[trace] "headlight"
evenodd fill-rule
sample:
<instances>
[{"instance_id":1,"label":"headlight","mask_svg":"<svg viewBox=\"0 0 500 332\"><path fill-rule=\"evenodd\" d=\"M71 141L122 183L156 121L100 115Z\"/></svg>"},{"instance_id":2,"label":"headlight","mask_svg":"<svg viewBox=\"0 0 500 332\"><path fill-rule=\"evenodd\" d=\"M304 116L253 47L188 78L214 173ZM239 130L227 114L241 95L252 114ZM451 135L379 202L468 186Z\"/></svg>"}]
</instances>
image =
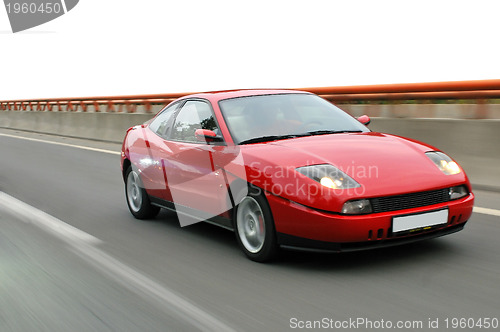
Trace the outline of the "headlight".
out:
<instances>
[{"instance_id":1,"label":"headlight","mask_svg":"<svg viewBox=\"0 0 500 332\"><path fill-rule=\"evenodd\" d=\"M360 187L360 184L346 174L341 171L337 168L332 165L326 164L321 164L319 165L315 165L300 167L296 169L296 171L316 181L322 185L329 188L336 189L344 189L355 188Z\"/></svg>"},{"instance_id":2,"label":"headlight","mask_svg":"<svg viewBox=\"0 0 500 332\"><path fill-rule=\"evenodd\" d=\"M372 212L372 208L369 200L365 199L360 199L362 200L354 200L346 202L343 206L341 212L343 214L365 214L370 213Z\"/></svg>"},{"instance_id":3,"label":"headlight","mask_svg":"<svg viewBox=\"0 0 500 332\"><path fill-rule=\"evenodd\" d=\"M445 154L441 152L431 151L433 152L427 152L425 153L443 173L447 175L452 175L457 174L461 172L459 165L448 156Z\"/></svg>"},{"instance_id":4,"label":"headlight","mask_svg":"<svg viewBox=\"0 0 500 332\"><path fill-rule=\"evenodd\" d=\"M464 185L462 185L460 186L451 187L449 190L450 201L451 200L453 200L461 198L467 196L469 193L467 189Z\"/></svg>"}]
</instances>

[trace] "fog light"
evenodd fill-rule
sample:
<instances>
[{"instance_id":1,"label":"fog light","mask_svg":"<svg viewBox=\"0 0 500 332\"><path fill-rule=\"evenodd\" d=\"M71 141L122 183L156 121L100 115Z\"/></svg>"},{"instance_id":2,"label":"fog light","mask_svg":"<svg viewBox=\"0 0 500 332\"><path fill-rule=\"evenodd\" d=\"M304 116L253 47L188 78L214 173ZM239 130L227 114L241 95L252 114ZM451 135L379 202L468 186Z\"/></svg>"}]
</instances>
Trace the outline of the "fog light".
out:
<instances>
[{"instance_id":1,"label":"fog light","mask_svg":"<svg viewBox=\"0 0 500 332\"><path fill-rule=\"evenodd\" d=\"M450 201L451 200L459 199L468 195L468 191L466 187L463 185L459 186L451 187L449 190Z\"/></svg>"},{"instance_id":2,"label":"fog light","mask_svg":"<svg viewBox=\"0 0 500 332\"><path fill-rule=\"evenodd\" d=\"M355 200L346 202L343 206L341 212L343 214L365 214L370 213L372 212L372 208L369 200L365 199L360 199L362 200Z\"/></svg>"}]
</instances>

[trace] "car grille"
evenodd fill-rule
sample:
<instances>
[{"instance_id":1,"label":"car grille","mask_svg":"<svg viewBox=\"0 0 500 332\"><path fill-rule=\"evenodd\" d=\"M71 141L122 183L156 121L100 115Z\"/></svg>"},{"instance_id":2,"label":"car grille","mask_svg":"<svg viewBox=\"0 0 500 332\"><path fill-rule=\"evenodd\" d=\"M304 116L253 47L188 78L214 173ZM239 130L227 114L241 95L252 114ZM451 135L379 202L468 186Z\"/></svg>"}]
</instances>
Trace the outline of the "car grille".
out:
<instances>
[{"instance_id":1,"label":"car grille","mask_svg":"<svg viewBox=\"0 0 500 332\"><path fill-rule=\"evenodd\" d=\"M426 206L450 201L449 187L444 189L415 193L393 196L374 198L370 199L372 207L373 213L387 212Z\"/></svg>"}]
</instances>

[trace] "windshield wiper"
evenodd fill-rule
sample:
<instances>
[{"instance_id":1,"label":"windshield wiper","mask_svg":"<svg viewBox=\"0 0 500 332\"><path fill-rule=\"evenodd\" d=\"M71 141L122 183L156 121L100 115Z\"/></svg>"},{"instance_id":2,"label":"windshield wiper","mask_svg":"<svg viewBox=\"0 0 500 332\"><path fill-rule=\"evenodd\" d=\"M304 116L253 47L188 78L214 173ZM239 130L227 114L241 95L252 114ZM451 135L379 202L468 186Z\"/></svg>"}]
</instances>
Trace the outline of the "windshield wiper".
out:
<instances>
[{"instance_id":1,"label":"windshield wiper","mask_svg":"<svg viewBox=\"0 0 500 332\"><path fill-rule=\"evenodd\" d=\"M314 131L310 131L305 133L296 134L282 135L274 135L258 137L253 138L245 140L240 142L239 145L255 143L273 141L292 138L320 135L332 134L343 133L351 133L364 132L361 130L318 130Z\"/></svg>"},{"instance_id":2,"label":"windshield wiper","mask_svg":"<svg viewBox=\"0 0 500 332\"><path fill-rule=\"evenodd\" d=\"M313 131L310 131L299 136L307 136L324 135L328 134L347 133L353 133L362 132L362 130L317 130Z\"/></svg>"},{"instance_id":3,"label":"windshield wiper","mask_svg":"<svg viewBox=\"0 0 500 332\"><path fill-rule=\"evenodd\" d=\"M239 142L239 145L255 143L273 141L298 137L304 136L304 134L291 134L293 135L274 135L258 137L253 138L245 140ZM309 135L307 134L305 134L305 135Z\"/></svg>"}]
</instances>

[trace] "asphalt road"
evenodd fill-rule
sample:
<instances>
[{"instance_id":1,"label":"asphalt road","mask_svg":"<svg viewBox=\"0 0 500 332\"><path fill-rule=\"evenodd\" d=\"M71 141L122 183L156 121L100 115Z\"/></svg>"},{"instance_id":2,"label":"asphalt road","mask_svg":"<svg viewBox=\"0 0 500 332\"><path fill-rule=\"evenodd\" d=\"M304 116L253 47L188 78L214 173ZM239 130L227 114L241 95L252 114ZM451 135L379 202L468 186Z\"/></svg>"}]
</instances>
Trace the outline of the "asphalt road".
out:
<instances>
[{"instance_id":1,"label":"asphalt road","mask_svg":"<svg viewBox=\"0 0 500 332\"><path fill-rule=\"evenodd\" d=\"M407 330L430 330L429 323L444 331L447 318L450 330L453 318L500 319L500 216L475 212L463 232L430 241L379 250L344 254L325 254L284 252L278 260L265 264L255 263L245 258L231 232L202 222L182 229L173 213L162 212L157 219L146 221L135 220L127 209L119 166L119 145L18 132L2 129L0 133L0 331L194 331L198 330L273 331L296 330L316 320L333 329L339 324L364 330L407 324ZM476 191L476 206L492 209L500 209L500 193ZM85 146L102 150L87 150L68 145ZM4 134L26 137L43 141L25 140ZM41 141L59 142L66 145L54 145Z\"/></svg>"}]
</instances>

